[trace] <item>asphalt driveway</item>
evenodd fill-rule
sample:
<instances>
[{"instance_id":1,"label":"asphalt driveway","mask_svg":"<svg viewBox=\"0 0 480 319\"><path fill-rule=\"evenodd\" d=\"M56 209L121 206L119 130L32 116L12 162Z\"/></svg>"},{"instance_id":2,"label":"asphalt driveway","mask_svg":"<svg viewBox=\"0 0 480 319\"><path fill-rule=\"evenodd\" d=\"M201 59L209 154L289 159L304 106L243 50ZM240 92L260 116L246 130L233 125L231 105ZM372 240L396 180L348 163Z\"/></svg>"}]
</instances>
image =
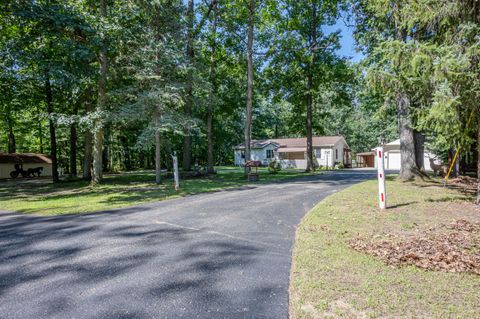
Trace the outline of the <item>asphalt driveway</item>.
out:
<instances>
[{"instance_id":1,"label":"asphalt driveway","mask_svg":"<svg viewBox=\"0 0 480 319\"><path fill-rule=\"evenodd\" d=\"M0 318L288 318L288 286L292 248L296 226L305 213L326 196L352 184L376 176L372 170L333 171L323 175L286 182L199 195L93 214L47 217L0 213Z\"/></svg>"}]
</instances>

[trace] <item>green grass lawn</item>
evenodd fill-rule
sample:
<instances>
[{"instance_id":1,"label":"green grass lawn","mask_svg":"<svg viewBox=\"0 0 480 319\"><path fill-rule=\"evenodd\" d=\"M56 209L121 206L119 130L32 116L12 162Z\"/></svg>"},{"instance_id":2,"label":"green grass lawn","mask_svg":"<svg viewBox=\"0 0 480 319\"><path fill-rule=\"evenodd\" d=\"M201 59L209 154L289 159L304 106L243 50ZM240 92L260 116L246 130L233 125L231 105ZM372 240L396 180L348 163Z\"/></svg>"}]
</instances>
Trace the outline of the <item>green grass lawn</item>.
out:
<instances>
[{"instance_id":1,"label":"green grass lawn","mask_svg":"<svg viewBox=\"0 0 480 319\"><path fill-rule=\"evenodd\" d=\"M216 175L206 178L200 178L181 180L179 193L174 190L172 179L164 179L161 185L156 186L154 172L135 172L111 175L106 175L102 184L96 187L91 187L88 182L80 180L74 181L65 181L55 184L46 181L22 183L18 181L0 181L0 209L4 210L45 215L52 215L90 212L133 205L141 203L164 200L170 198L237 187L248 184L244 177L242 169L233 167L218 167ZM269 174L266 169L260 168L260 183L276 182L306 175L302 170L285 170L275 174Z\"/></svg>"},{"instance_id":2,"label":"green grass lawn","mask_svg":"<svg viewBox=\"0 0 480 319\"><path fill-rule=\"evenodd\" d=\"M377 210L377 181L370 181L359 184L329 197L314 208L302 221L297 231L290 290L290 310L292 318L480 318L480 276L472 274L426 271L413 266L393 267L373 257L349 248L348 241L357 236L387 236L391 234L405 235L426 230L433 226L451 222L455 219L464 219L474 222L480 221L480 211L473 205L470 197L459 192L439 187L437 183L403 183L390 179L387 184L391 209L384 211Z\"/></svg>"}]
</instances>

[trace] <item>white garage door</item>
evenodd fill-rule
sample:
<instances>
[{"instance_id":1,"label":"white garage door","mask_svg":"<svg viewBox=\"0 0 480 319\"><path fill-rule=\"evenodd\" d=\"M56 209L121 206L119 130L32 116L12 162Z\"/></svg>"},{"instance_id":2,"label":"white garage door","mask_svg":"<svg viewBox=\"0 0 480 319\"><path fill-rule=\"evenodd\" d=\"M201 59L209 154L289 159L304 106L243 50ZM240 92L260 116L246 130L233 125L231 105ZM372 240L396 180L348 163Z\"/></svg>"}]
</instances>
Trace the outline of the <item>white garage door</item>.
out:
<instances>
[{"instance_id":1,"label":"white garage door","mask_svg":"<svg viewBox=\"0 0 480 319\"><path fill-rule=\"evenodd\" d=\"M388 156L386 165L387 169L400 169L401 165L401 160L400 153L398 152L388 152Z\"/></svg>"}]
</instances>

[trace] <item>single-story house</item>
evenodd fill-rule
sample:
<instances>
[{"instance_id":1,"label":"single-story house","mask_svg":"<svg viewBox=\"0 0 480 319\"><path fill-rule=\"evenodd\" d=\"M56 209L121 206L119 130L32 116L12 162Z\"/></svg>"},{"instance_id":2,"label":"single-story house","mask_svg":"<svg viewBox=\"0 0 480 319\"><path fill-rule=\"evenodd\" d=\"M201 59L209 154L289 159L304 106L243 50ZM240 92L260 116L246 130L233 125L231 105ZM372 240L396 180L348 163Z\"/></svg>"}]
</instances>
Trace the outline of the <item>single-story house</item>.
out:
<instances>
[{"instance_id":1,"label":"single-story house","mask_svg":"<svg viewBox=\"0 0 480 319\"><path fill-rule=\"evenodd\" d=\"M400 145L400 139L391 142L384 145L385 163L385 169L398 170L401 168ZM424 154L424 167L426 171L431 171L430 163L429 159L432 158L434 159L438 157L426 148ZM369 167L376 167L377 163L376 147L373 152L374 158L374 166L366 166ZM436 159L434 163L439 163Z\"/></svg>"},{"instance_id":2,"label":"single-story house","mask_svg":"<svg viewBox=\"0 0 480 319\"><path fill-rule=\"evenodd\" d=\"M15 176L21 178L28 175L29 176L52 176L52 160L48 155L31 153L0 153L0 179L11 178Z\"/></svg>"},{"instance_id":3,"label":"single-story house","mask_svg":"<svg viewBox=\"0 0 480 319\"><path fill-rule=\"evenodd\" d=\"M264 165L268 165L272 160L278 160L283 168L294 168L305 169L307 161L306 151L307 145L306 137L301 138L289 138L277 139L255 140L251 140L251 160L260 161ZM351 151L346 141L343 136L318 136L313 138L313 147L315 159L318 166L328 167L332 167L340 163L347 167L351 166ZM235 165L239 166L243 166L245 162L245 144L243 143L234 147L234 155Z\"/></svg>"}]
</instances>

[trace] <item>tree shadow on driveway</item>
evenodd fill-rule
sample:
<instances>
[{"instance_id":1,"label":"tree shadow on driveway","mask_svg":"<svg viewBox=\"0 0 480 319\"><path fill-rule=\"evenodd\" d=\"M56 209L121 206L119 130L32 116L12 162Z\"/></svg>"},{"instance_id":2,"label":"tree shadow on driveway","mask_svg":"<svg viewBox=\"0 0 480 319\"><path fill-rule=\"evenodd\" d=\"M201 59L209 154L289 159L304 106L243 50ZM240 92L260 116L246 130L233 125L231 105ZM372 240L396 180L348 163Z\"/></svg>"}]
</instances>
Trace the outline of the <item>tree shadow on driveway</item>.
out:
<instances>
[{"instance_id":1,"label":"tree shadow on driveway","mask_svg":"<svg viewBox=\"0 0 480 319\"><path fill-rule=\"evenodd\" d=\"M269 184L255 184L239 190L238 196L232 192L197 195L202 197L176 199L95 213L44 217L16 214L0 214L0 312L10 318L251 318L288 318L288 282L290 270L290 251L296 225L305 212L330 192L376 176L371 171L353 172L339 171ZM275 198L270 204L262 198ZM218 228L209 227L218 224Z\"/></svg>"},{"instance_id":2,"label":"tree shadow on driveway","mask_svg":"<svg viewBox=\"0 0 480 319\"><path fill-rule=\"evenodd\" d=\"M128 215L137 211L124 209L117 214L104 213L50 217L39 217L22 215L10 216L1 215L0 221L0 312L10 318L163 318L167 317L202 318L229 317L229 318L260 317L269 310L265 308L279 288L261 280L255 286L245 285L244 276L256 276L250 270L252 264L275 256L264 247L206 233L160 224L134 224ZM230 279L236 281L237 291L229 284Z\"/></svg>"}]
</instances>

